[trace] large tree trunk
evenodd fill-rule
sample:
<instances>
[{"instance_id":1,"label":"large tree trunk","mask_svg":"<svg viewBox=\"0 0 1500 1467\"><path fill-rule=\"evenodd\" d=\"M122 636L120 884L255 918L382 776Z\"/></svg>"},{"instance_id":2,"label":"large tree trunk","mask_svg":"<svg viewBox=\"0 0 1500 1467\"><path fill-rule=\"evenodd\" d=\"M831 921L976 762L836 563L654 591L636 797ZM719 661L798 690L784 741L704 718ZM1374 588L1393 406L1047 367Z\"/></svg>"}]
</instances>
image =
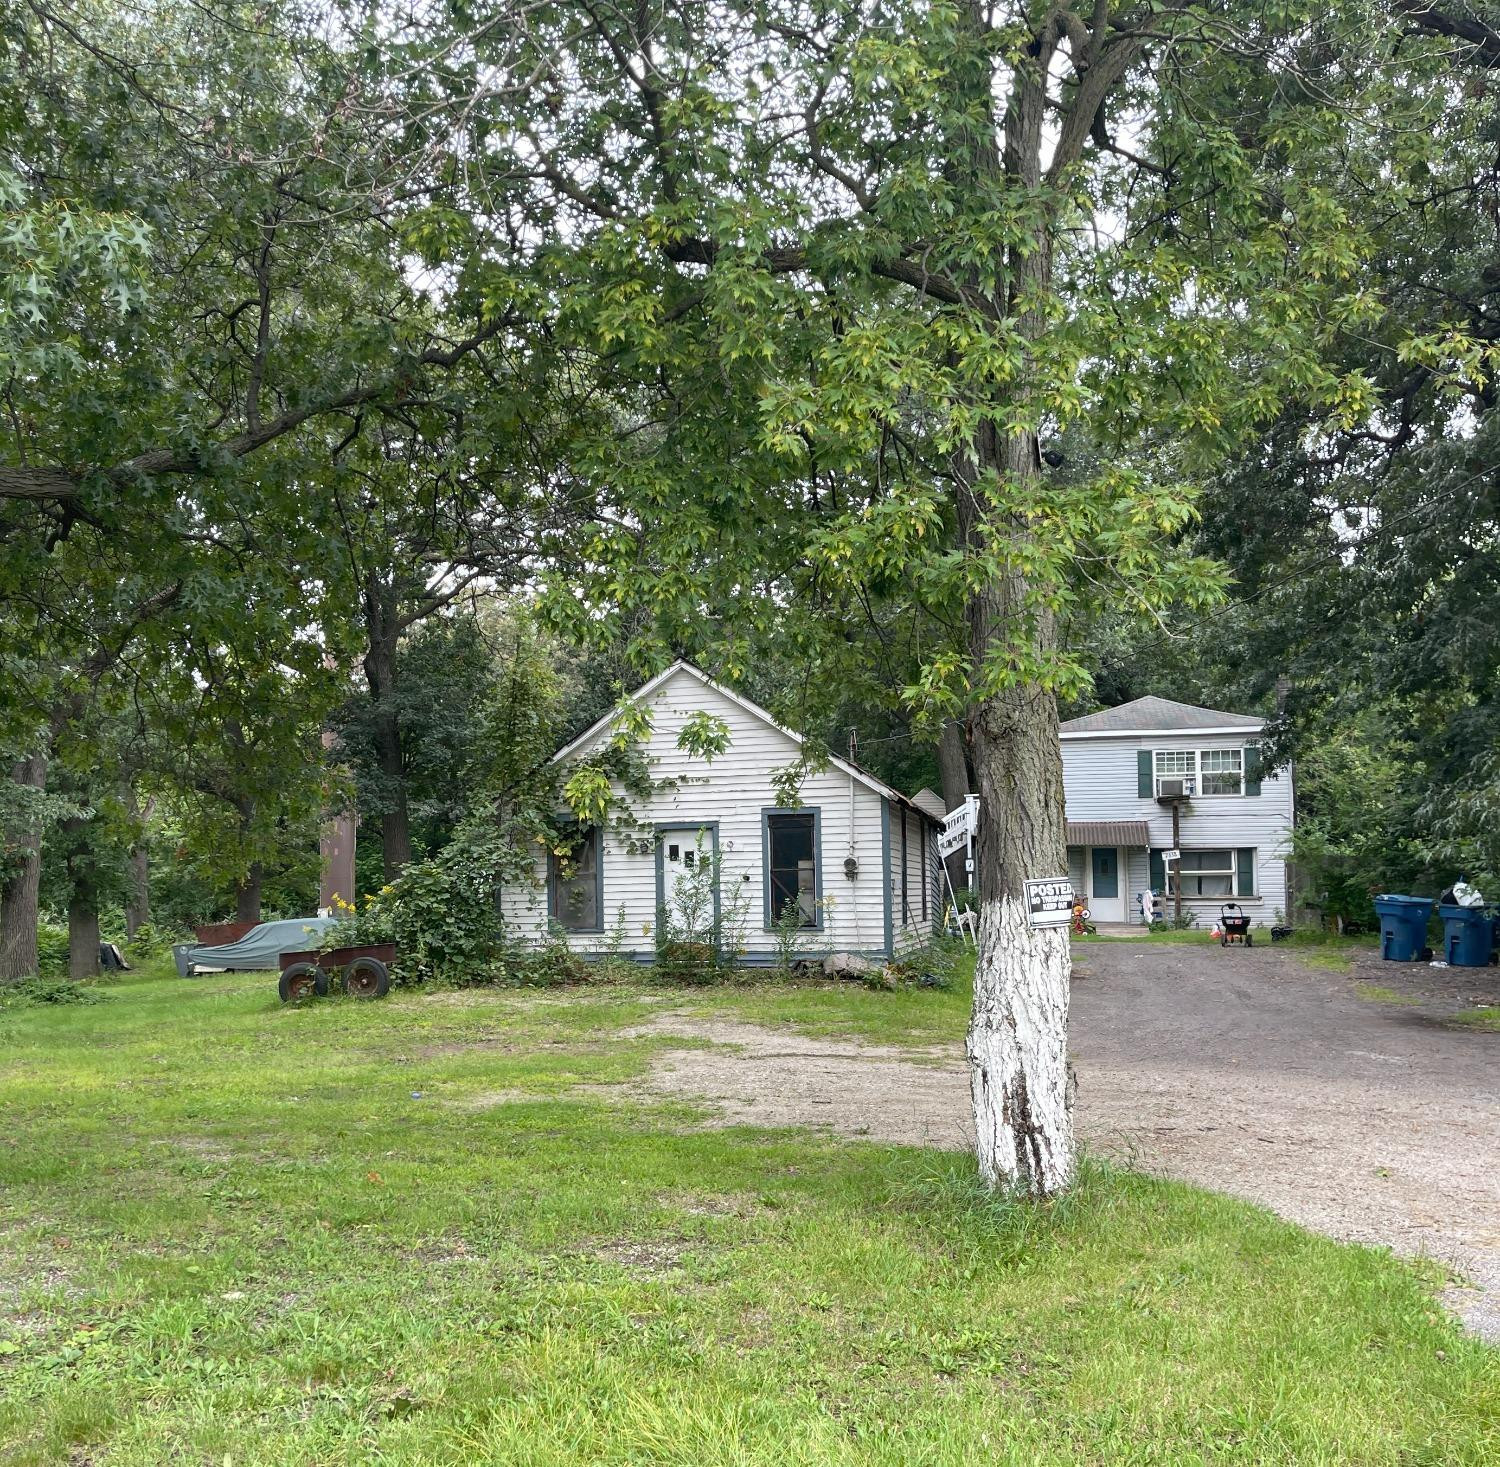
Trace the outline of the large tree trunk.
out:
<instances>
[{"instance_id":1,"label":"large tree trunk","mask_svg":"<svg viewBox=\"0 0 1500 1467\"><path fill-rule=\"evenodd\" d=\"M134 787L127 785L126 794L127 811L138 828L138 838L131 846L127 855L125 921L127 939L134 939L140 929L151 922L149 857L145 828L154 808L154 798L149 800L143 811L139 805Z\"/></svg>"},{"instance_id":2,"label":"large tree trunk","mask_svg":"<svg viewBox=\"0 0 1500 1467\"><path fill-rule=\"evenodd\" d=\"M1004 687L977 702L969 717L980 808L976 853L979 883L979 939L972 1014L966 1041L975 1119L976 1153L984 1182L1046 1198L1068 1187L1074 1164L1067 1052L1070 971L1070 938L1065 927L1033 928L1029 922L1024 882L1067 874L1062 763L1055 693L1023 684ZM1025 635L1043 660L1057 648L1052 615L1031 603L1023 576L1013 571L985 588L969 607L976 664L995 643ZM979 444L978 465L1016 479L1036 478L1035 439L1023 433L1000 442L987 432Z\"/></svg>"},{"instance_id":3,"label":"large tree trunk","mask_svg":"<svg viewBox=\"0 0 1500 1467\"><path fill-rule=\"evenodd\" d=\"M69 977L76 980L98 976L100 929L96 890L92 881L85 878L75 883L68 906L69 960Z\"/></svg>"},{"instance_id":4,"label":"large tree trunk","mask_svg":"<svg viewBox=\"0 0 1500 1467\"><path fill-rule=\"evenodd\" d=\"M149 858L147 847L143 841L131 847L127 859L127 895L125 907L125 922L127 939L134 939L142 927L151 922Z\"/></svg>"},{"instance_id":5,"label":"large tree trunk","mask_svg":"<svg viewBox=\"0 0 1500 1467\"><path fill-rule=\"evenodd\" d=\"M385 881L393 881L410 861L412 854L403 742L396 701L396 656L399 632L395 591L371 575L364 596L369 643L364 662L368 692L374 708L373 734L382 782L381 832Z\"/></svg>"},{"instance_id":6,"label":"large tree trunk","mask_svg":"<svg viewBox=\"0 0 1500 1467\"><path fill-rule=\"evenodd\" d=\"M1024 893L1025 880L1067 876L1064 800L1056 695L1049 689L1002 677L988 684L970 711L969 723L980 804L977 858L980 892L979 945L972 1015L966 1040L980 1175L989 1186L1019 1189L1038 1199L1055 1195L1070 1185L1075 1167L1067 1051L1071 940L1065 927L1031 928ZM1001 153L992 119L973 135L973 161L979 177L1003 186L1035 213L1031 238L1009 249L1000 274L1004 294L993 304L1027 342L1040 342L1046 333L1054 222L1043 190L1042 160L1046 72L1057 32L1054 18L1036 60L1017 66L1006 104ZM971 455L960 466L959 523L965 542L976 548L997 531L1023 543L1033 532L1022 512L999 510L987 495L992 479L1001 483L1011 504L1029 505L1043 493L1037 424L1046 414L1030 397L1024 371L975 437ZM1009 664L1011 648L1045 669L1057 653L1056 618L1028 583L1019 555L973 595L968 610L973 664L983 689L988 666ZM970 22L985 33L989 23L985 8L970 0ZM976 101L991 106L991 83L976 79Z\"/></svg>"},{"instance_id":7,"label":"large tree trunk","mask_svg":"<svg viewBox=\"0 0 1500 1467\"><path fill-rule=\"evenodd\" d=\"M94 977L99 973L99 937L98 886L90 835L91 816L76 815L62 821L59 844L65 853L68 882L67 918L69 942L69 978L79 980Z\"/></svg>"},{"instance_id":8,"label":"large tree trunk","mask_svg":"<svg viewBox=\"0 0 1500 1467\"><path fill-rule=\"evenodd\" d=\"M235 884L236 921L256 923L261 922L263 873L263 866L258 860L250 864L244 876Z\"/></svg>"},{"instance_id":9,"label":"large tree trunk","mask_svg":"<svg viewBox=\"0 0 1500 1467\"><path fill-rule=\"evenodd\" d=\"M0 890L0 982L12 981L37 974L38 965L37 938L41 865L41 830L39 823L29 829L11 833L14 843L24 848L24 853L8 866ZM13 782L40 792L46 788L48 761L46 755L32 755L13 764L10 776Z\"/></svg>"},{"instance_id":10,"label":"large tree trunk","mask_svg":"<svg viewBox=\"0 0 1500 1467\"><path fill-rule=\"evenodd\" d=\"M989 1186L1018 1187L1037 1197L1052 1196L1070 1184L1074 1165L1067 1054L1071 940L1065 927L1030 927L1023 881L1066 874L1061 760L1055 699L1051 693L1025 688L1005 691L980 703L973 720L981 813L977 849L980 896L979 943L972 1015L966 1042L975 1117L976 1150L982 1177Z\"/></svg>"},{"instance_id":11,"label":"large tree trunk","mask_svg":"<svg viewBox=\"0 0 1500 1467\"><path fill-rule=\"evenodd\" d=\"M956 720L951 720L944 725L939 738L938 757L942 798L948 813L958 809L972 792L964 727ZM968 886L970 878L965 866L966 854L960 849L949 855L945 862L949 880L955 891Z\"/></svg>"}]
</instances>

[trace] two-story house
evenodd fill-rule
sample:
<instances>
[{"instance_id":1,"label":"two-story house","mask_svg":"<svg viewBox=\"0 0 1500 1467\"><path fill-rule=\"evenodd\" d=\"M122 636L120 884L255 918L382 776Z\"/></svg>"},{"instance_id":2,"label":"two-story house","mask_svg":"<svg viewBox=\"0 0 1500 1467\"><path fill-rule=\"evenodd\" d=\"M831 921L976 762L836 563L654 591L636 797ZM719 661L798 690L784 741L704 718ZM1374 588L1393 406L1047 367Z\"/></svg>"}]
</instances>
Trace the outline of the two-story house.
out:
<instances>
[{"instance_id":1,"label":"two-story house","mask_svg":"<svg viewBox=\"0 0 1500 1467\"><path fill-rule=\"evenodd\" d=\"M1283 920L1287 907L1287 862L1294 815L1291 771L1265 772L1259 764L1262 719L1199 707L1152 696L1067 721L1061 727L1070 876L1098 922L1141 921L1138 894L1147 890L1164 893L1169 914L1180 881L1184 910L1196 910L1204 923L1224 901L1238 901L1258 924ZM1180 860L1164 861L1174 842L1174 806Z\"/></svg>"}]
</instances>

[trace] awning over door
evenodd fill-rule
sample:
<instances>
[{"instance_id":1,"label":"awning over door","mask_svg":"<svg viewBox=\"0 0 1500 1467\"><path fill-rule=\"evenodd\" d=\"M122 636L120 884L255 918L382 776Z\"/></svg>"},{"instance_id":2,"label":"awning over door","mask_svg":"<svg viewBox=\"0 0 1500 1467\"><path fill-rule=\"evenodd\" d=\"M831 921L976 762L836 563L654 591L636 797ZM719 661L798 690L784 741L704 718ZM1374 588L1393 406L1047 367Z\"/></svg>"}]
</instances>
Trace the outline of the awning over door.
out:
<instances>
[{"instance_id":1,"label":"awning over door","mask_svg":"<svg viewBox=\"0 0 1500 1467\"><path fill-rule=\"evenodd\" d=\"M1066 843L1070 846L1149 847L1150 841L1147 823L1143 821L1067 821L1066 826Z\"/></svg>"}]
</instances>

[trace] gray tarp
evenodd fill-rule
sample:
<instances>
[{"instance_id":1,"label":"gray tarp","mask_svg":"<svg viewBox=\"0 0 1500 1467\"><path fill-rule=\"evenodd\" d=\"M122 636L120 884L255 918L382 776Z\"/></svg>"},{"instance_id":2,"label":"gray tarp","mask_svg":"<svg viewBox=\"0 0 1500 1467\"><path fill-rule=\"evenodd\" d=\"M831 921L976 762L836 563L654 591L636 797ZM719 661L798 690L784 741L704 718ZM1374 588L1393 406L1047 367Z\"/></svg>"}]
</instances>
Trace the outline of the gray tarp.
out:
<instances>
[{"instance_id":1,"label":"gray tarp","mask_svg":"<svg viewBox=\"0 0 1500 1467\"><path fill-rule=\"evenodd\" d=\"M243 971L276 971L279 953L318 947L319 936L334 924L332 918L311 917L261 923L237 942L212 946L183 945L173 949L179 973L186 977L194 968Z\"/></svg>"}]
</instances>

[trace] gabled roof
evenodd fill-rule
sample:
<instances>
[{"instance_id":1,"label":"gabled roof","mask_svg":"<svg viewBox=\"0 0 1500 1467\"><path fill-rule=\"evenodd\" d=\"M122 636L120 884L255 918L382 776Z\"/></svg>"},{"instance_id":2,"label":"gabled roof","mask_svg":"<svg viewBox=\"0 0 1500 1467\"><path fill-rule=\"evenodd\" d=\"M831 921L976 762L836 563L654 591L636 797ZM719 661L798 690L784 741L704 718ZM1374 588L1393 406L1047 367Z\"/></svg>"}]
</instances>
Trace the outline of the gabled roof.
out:
<instances>
[{"instance_id":1,"label":"gabled roof","mask_svg":"<svg viewBox=\"0 0 1500 1467\"><path fill-rule=\"evenodd\" d=\"M1159 733L1184 731L1247 732L1262 730L1264 721L1260 718L1211 709L1154 696L1146 696L1118 706L1069 720L1061 724L1060 733L1065 738L1071 735L1121 733Z\"/></svg>"},{"instance_id":2,"label":"gabled roof","mask_svg":"<svg viewBox=\"0 0 1500 1467\"><path fill-rule=\"evenodd\" d=\"M941 796L929 788L925 787L910 799L913 804L940 823L946 819L947 811L945 803Z\"/></svg>"},{"instance_id":3,"label":"gabled roof","mask_svg":"<svg viewBox=\"0 0 1500 1467\"><path fill-rule=\"evenodd\" d=\"M803 737L775 720L769 712L748 698L717 682L692 663L681 658L636 689L630 696L634 702L644 702L673 676L682 671L707 688L730 700L753 717L787 737L800 749L806 745ZM873 791L915 810L929 819L934 818L908 797L847 760L829 754L828 761L831 766L849 775ZM561 762L572 756L621 716L619 709L613 709L552 756L552 762Z\"/></svg>"}]
</instances>

